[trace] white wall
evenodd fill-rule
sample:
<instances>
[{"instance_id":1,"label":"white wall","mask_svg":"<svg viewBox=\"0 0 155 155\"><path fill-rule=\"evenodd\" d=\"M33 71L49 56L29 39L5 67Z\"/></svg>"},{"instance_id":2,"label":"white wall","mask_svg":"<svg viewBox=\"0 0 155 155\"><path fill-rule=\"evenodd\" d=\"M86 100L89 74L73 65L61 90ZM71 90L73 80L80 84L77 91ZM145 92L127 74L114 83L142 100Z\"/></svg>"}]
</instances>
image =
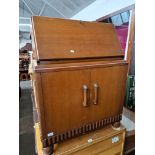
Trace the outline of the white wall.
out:
<instances>
[{"instance_id":1,"label":"white wall","mask_svg":"<svg viewBox=\"0 0 155 155\"><path fill-rule=\"evenodd\" d=\"M135 3L135 0L97 0L91 4L87 7L71 18L72 19L78 20L91 21L95 21L95 20L111 13L115 11L119 10L123 8L131 5Z\"/></svg>"},{"instance_id":2,"label":"white wall","mask_svg":"<svg viewBox=\"0 0 155 155\"><path fill-rule=\"evenodd\" d=\"M25 32L30 32L31 30L31 24L19 24L19 30Z\"/></svg>"}]
</instances>

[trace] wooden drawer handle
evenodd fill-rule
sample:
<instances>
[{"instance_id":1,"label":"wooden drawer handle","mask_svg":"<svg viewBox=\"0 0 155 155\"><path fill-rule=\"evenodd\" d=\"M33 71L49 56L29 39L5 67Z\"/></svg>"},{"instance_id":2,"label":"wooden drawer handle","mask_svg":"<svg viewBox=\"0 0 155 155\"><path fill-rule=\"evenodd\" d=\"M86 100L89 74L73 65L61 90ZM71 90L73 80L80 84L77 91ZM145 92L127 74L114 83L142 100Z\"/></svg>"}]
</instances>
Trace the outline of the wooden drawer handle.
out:
<instances>
[{"instance_id":1,"label":"wooden drawer handle","mask_svg":"<svg viewBox=\"0 0 155 155\"><path fill-rule=\"evenodd\" d=\"M94 105L97 105L98 101L98 90L99 86L96 84L94 84L94 100L93 101Z\"/></svg>"},{"instance_id":2,"label":"wooden drawer handle","mask_svg":"<svg viewBox=\"0 0 155 155\"><path fill-rule=\"evenodd\" d=\"M83 94L84 96L83 101L83 105L84 107L88 106L87 104L87 100L88 96L87 98L88 91L88 87L85 85L83 85Z\"/></svg>"}]
</instances>

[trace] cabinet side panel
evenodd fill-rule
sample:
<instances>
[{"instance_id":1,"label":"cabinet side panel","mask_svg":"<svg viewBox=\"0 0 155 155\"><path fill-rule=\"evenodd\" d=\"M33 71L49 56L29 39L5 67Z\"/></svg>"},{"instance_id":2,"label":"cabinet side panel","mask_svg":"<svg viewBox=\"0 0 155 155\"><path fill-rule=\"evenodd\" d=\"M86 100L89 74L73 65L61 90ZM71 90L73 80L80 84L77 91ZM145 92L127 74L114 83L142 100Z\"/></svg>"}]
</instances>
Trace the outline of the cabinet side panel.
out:
<instances>
[{"instance_id":1,"label":"cabinet side panel","mask_svg":"<svg viewBox=\"0 0 155 155\"><path fill-rule=\"evenodd\" d=\"M41 74L39 73L35 73L33 76L33 83L34 97L37 110L39 119L40 130L41 136L41 140L47 139L46 138L46 128L45 124L44 111L43 98L42 91L42 87Z\"/></svg>"}]
</instances>

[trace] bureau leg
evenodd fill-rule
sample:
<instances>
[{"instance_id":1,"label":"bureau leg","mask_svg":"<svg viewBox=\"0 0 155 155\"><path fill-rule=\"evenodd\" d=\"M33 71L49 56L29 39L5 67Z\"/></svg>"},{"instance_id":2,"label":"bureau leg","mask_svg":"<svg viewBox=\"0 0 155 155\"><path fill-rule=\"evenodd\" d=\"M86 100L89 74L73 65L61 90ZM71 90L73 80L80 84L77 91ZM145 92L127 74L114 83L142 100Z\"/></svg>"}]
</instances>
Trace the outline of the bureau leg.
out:
<instances>
[{"instance_id":1,"label":"bureau leg","mask_svg":"<svg viewBox=\"0 0 155 155\"><path fill-rule=\"evenodd\" d=\"M112 126L115 128L119 128L120 126L120 121L112 123Z\"/></svg>"},{"instance_id":2,"label":"bureau leg","mask_svg":"<svg viewBox=\"0 0 155 155\"><path fill-rule=\"evenodd\" d=\"M42 149L43 155L52 155L54 151L54 145L52 141L51 143L48 139L44 139L42 142Z\"/></svg>"},{"instance_id":3,"label":"bureau leg","mask_svg":"<svg viewBox=\"0 0 155 155\"><path fill-rule=\"evenodd\" d=\"M42 149L43 151L43 155L52 155L54 151L54 145L51 145Z\"/></svg>"}]
</instances>

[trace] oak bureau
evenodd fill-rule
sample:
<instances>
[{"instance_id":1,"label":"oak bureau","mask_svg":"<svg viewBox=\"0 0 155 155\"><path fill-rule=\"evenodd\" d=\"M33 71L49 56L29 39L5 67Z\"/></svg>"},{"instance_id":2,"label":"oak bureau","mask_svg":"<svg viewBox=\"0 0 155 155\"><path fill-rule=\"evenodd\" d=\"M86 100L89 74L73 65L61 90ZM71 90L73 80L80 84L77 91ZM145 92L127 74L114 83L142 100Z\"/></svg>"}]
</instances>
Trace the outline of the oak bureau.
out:
<instances>
[{"instance_id":1,"label":"oak bureau","mask_svg":"<svg viewBox=\"0 0 155 155\"><path fill-rule=\"evenodd\" d=\"M31 76L33 85L34 100L38 110L41 138L44 149L50 147L52 151L53 145L60 142L104 127L109 124L113 124L113 126L117 126L121 120L127 75L128 64L124 59L124 55L123 53L113 25L104 23L92 22L88 22L72 20L34 16L32 18L32 37L33 57L31 62L32 68Z\"/></svg>"}]
</instances>

